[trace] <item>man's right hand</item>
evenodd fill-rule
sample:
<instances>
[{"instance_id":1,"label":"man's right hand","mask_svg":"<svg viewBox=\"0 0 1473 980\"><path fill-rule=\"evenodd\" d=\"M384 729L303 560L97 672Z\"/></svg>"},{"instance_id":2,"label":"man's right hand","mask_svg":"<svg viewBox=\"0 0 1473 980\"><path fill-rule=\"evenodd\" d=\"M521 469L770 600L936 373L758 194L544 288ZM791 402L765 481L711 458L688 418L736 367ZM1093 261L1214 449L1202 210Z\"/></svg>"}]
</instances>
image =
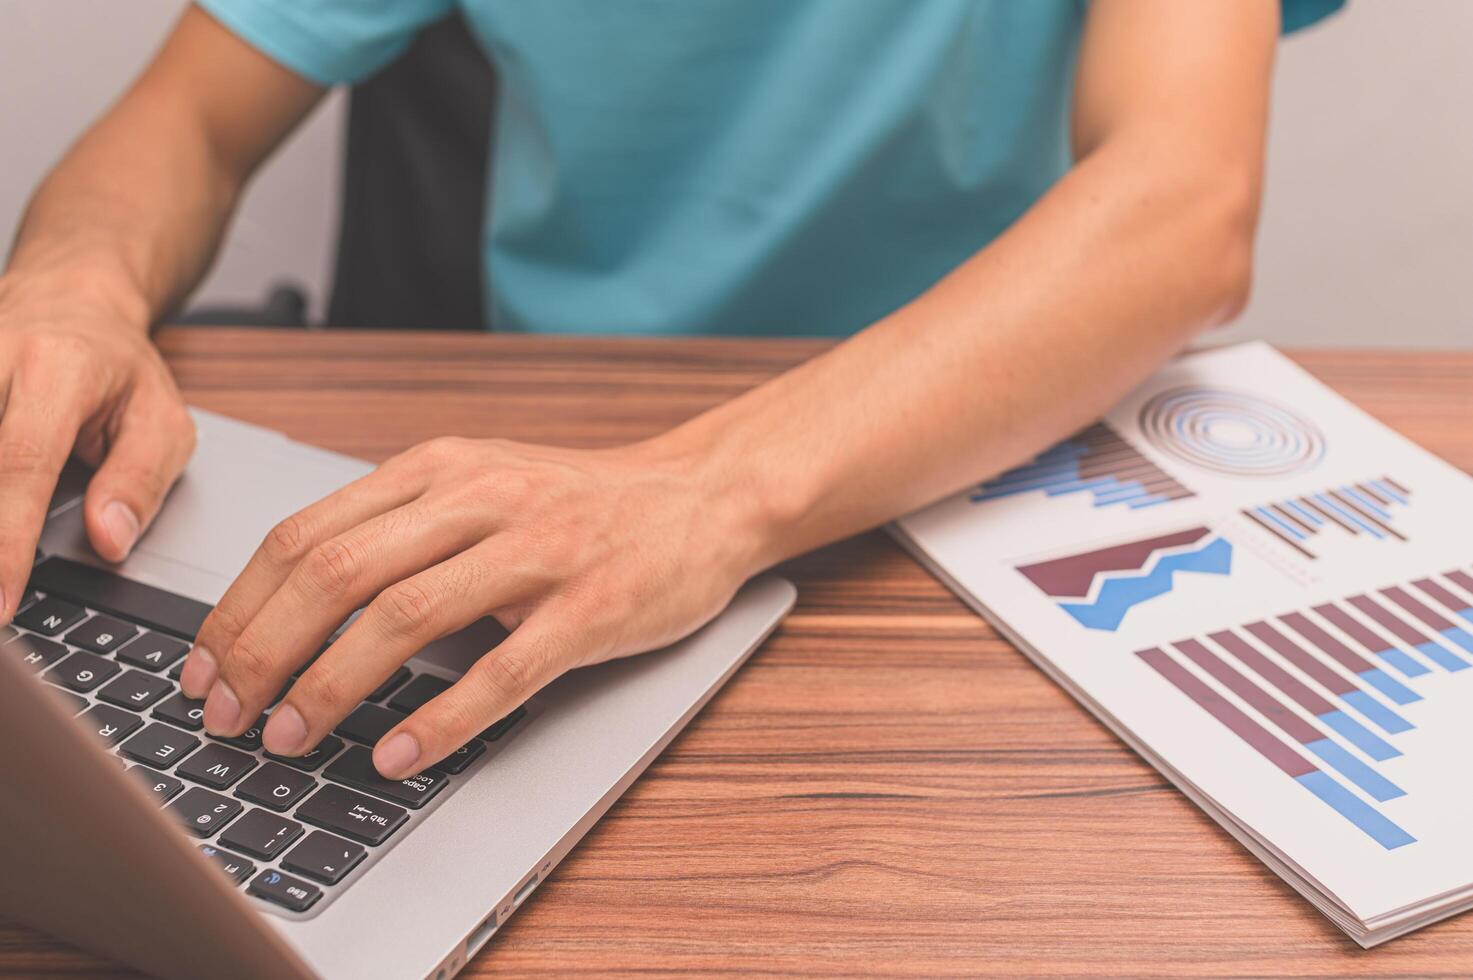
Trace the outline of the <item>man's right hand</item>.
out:
<instances>
[{"instance_id":1,"label":"man's right hand","mask_svg":"<svg viewBox=\"0 0 1473 980\"><path fill-rule=\"evenodd\" d=\"M0 278L0 463L0 623L9 622L21 600L47 510L60 470L72 452L95 469L84 504L86 533L98 554L108 561L122 561L153 517L192 453L196 432L178 391L143 322L133 322L138 315L92 294L91 284L47 282L13 275Z\"/></svg>"}]
</instances>

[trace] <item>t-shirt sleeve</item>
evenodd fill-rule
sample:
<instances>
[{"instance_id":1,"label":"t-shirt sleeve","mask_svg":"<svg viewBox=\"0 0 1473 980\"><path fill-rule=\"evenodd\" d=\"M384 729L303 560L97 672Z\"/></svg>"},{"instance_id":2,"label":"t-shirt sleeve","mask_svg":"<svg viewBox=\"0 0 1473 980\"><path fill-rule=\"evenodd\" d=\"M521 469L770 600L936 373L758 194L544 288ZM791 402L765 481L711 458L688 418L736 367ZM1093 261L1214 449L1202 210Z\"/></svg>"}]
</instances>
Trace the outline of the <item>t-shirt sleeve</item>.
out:
<instances>
[{"instance_id":1,"label":"t-shirt sleeve","mask_svg":"<svg viewBox=\"0 0 1473 980\"><path fill-rule=\"evenodd\" d=\"M1345 0L1281 0L1281 30L1283 34L1288 34L1313 24L1343 7Z\"/></svg>"},{"instance_id":2,"label":"t-shirt sleeve","mask_svg":"<svg viewBox=\"0 0 1473 980\"><path fill-rule=\"evenodd\" d=\"M195 0L196 4L236 35L270 58L310 80L325 85L357 81L396 59L420 28L453 12L455 0Z\"/></svg>"}]
</instances>

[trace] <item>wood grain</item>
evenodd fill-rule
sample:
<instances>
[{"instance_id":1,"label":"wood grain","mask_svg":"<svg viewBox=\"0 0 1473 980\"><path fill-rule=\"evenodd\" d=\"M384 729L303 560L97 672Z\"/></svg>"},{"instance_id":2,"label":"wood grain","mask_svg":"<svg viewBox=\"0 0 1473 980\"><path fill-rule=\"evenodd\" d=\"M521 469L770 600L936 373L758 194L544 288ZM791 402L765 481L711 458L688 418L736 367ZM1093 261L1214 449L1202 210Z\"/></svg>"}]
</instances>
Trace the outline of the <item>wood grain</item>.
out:
<instances>
[{"instance_id":1,"label":"wood grain","mask_svg":"<svg viewBox=\"0 0 1473 980\"><path fill-rule=\"evenodd\" d=\"M802 596L787 622L472 964L467 975L649 972L967 975L1467 975L1473 962L1473 917L1446 922L1367 953L1356 948L879 533L838 544L785 566ZM297 438L376 460L433 435L499 436L572 445L610 445L659 431L824 349L819 341L582 340L466 335L303 333L196 329L167 331L159 339L191 403L282 430ZM1473 354L1320 352L1297 355L1303 365L1365 409L1466 470L1473 469ZM60 977L115 976L116 968L17 927L0 926L0 974Z\"/></svg>"}]
</instances>

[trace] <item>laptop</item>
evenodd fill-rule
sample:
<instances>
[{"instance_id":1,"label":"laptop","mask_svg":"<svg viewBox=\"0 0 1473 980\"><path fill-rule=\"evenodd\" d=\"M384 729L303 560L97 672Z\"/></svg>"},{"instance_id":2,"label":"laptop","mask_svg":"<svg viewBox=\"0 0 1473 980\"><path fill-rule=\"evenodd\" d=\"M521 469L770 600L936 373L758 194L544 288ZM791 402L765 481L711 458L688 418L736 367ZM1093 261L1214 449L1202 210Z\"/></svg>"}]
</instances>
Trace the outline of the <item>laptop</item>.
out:
<instances>
[{"instance_id":1,"label":"laptop","mask_svg":"<svg viewBox=\"0 0 1473 980\"><path fill-rule=\"evenodd\" d=\"M797 595L791 584L771 574L749 582L715 621L668 649L570 672L443 762L403 782L383 780L366 760L372 742L401 716L434 696L506 634L487 619L424 649L306 757L280 760L263 753L257 728L236 739L215 739L202 732L200 703L182 697L176 678L194 632L273 523L370 470L370 465L219 416L196 411L200 448L155 523L125 564L106 567L87 547L81 521L82 476L67 474L52 503L26 602L0 640L0 917L16 920L108 957L164 977L450 977L460 970L777 625Z\"/></svg>"}]
</instances>

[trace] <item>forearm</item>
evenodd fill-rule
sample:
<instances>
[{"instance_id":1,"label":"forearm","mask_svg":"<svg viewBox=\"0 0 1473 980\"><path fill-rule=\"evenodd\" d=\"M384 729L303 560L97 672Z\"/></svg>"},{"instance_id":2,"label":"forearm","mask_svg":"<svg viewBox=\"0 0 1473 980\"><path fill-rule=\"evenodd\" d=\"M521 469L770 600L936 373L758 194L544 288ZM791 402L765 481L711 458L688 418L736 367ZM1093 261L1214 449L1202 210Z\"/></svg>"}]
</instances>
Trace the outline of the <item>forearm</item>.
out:
<instances>
[{"instance_id":1,"label":"forearm","mask_svg":"<svg viewBox=\"0 0 1473 980\"><path fill-rule=\"evenodd\" d=\"M119 101L78 141L38 190L27 210L0 286L0 299L23 292L29 316L44 315L45 307L82 300L94 301L122 322L141 330L182 301L207 270L241 189L255 168L321 97L322 89L296 76L250 48L199 9L189 6L155 59Z\"/></svg>"},{"instance_id":2,"label":"forearm","mask_svg":"<svg viewBox=\"0 0 1473 980\"><path fill-rule=\"evenodd\" d=\"M772 563L896 517L1022 460L1096 417L1201 329L1232 315L1245 297L1258 192L1256 166L1164 168L1155 162L1171 152L1147 137L1118 140L1084 159L1015 226L917 300L825 354L674 431L657 442L663 452L703 455L702 471L711 486L744 502L746 518L762 548L757 564Z\"/></svg>"},{"instance_id":3,"label":"forearm","mask_svg":"<svg viewBox=\"0 0 1473 980\"><path fill-rule=\"evenodd\" d=\"M45 291L61 302L83 297L106 305L124 325L143 329L182 299L204 272L228 218L239 184L213 154L207 136L181 100L145 89L132 92L79 141L39 188L25 215L3 280L12 288Z\"/></svg>"}]
</instances>

